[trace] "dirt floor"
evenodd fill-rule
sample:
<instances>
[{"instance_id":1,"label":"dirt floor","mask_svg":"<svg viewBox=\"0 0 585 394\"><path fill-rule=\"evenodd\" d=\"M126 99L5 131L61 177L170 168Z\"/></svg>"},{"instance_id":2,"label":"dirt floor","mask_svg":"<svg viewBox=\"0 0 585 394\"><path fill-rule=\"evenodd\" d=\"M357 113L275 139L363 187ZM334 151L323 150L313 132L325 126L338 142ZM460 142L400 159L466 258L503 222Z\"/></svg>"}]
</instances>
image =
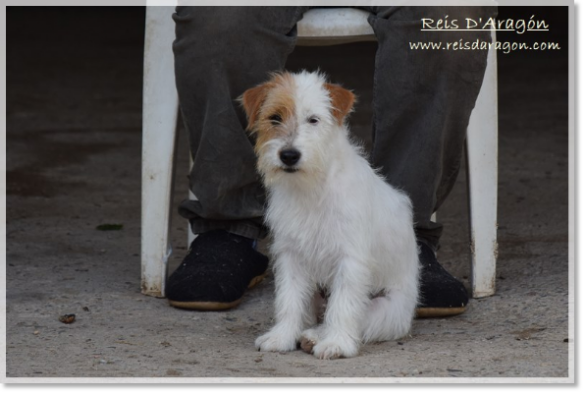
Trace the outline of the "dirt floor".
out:
<instances>
[{"instance_id":1,"label":"dirt floor","mask_svg":"<svg viewBox=\"0 0 585 394\"><path fill-rule=\"evenodd\" d=\"M496 296L472 300L466 313L449 319L416 319L411 336L399 341L364 346L358 358L322 362L300 351L289 353L261 353L254 350L253 340L271 326L273 290L272 276L248 293L239 308L224 312L192 312L171 308L166 301L140 294L140 223L141 99L144 10L140 8L46 10L9 8L7 16L7 135L6 374L7 378L144 377L190 378L199 377L418 378L552 378L568 377L570 365L568 247L568 51L499 54L499 250ZM370 129L373 61L376 43L319 48L297 48L290 59L289 69L321 67L334 80L355 90L361 101L350 121L354 131L365 139ZM468 284L469 244L465 171L438 217L446 226L439 257L446 268ZM174 252L171 269L177 266L186 252L186 222L175 213L172 226ZM188 144L182 134L178 162L176 204L187 195ZM566 40L566 24L555 24L547 40ZM99 231L96 227L108 223L123 224L121 231ZM75 323L65 324L58 320L64 314L76 314Z\"/></svg>"}]
</instances>

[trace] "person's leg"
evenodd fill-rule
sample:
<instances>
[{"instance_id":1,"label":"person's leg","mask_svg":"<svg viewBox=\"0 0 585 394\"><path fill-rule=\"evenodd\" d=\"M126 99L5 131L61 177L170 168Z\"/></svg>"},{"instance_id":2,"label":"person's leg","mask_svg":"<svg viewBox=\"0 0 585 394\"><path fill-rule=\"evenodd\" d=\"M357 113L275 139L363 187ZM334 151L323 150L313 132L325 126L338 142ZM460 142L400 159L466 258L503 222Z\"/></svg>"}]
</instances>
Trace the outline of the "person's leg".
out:
<instances>
[{"instance_id":1,"label":"person's leg","mask_svg":"<svg viewBox=\"0 0 585 394\"><path fill-rule=\"evenodd\" d=\"M304 9L300 7L178 7L173 17L176 23L176 38L174 45L176 82L183 120L190 136L190 147L194 163L190 176L190 186L197 199L184 201L178 210L182 216L190 220L193 232L200 233L213 229L223 229L252 239L265 236L261 218L264 205L264 192L255 169L256 158L252 146L245 131L246 117L236 100L245 90L266 80L271 72L281 70L296 41L296 24Z\"/></svg>"},{"instance_id":2,"label":"person's leg","mask_svg":"<svg viewBox=\"0 0 585 394\"><path fill-rule=\"evenodd\" d=\"M266 232L262 224L264 192L255 168L256 159L253 148L245 129L247 122L237 98L247 89L265 81L271 72L281 70L296 41L296 22L302 17L303 7L178 7L173 17L176 24L176 38L174 45L176 81L183 121L189 134L191 151L194 163L190 176L190 186L197 199L183 201L178 212L190 221L193 232L201 235L196 239L183 263L169 278L166 295L174 306L201 309L219 309L234 306L240 299L245 289L261 277L267 266L267 258L253 249L253 240L264 237Z\"/></svg>"},{"instance_id":3,"label":"person's leg","mask_svg":"<svg viewBox=\"0 0 585 394\"><path fill-rule=\"evenodd\" d=\"M460 166L468 122L482 83L487 59L487 50L411 50L411 43L425 42L457 42L461 39L471 42L477 39L491 42L490 31L442 32L421 31L423 18L458 20L461 27L465 18L475 18L493 16L496 9L488 7L374 7L376 14L369 18L379 42L374 85L374 146L372 154L373 165L380 167L390 183L407 191L413 202L417 236L433 248L437 247L442 228L439 224L431 222L431 216L441 205L454 184Z\"/></svg>"},{"instance_id":4,"label":"person's leg","mask_svg":"<svg viewBox=\"0 0 585 394\"><path fill-rule=\"evenodd\" d=\"M369 20L376 34L379 46L376 57L374 89L374 107L372 164L381 169L389 183L406 191L413 202L416 233L421 246L422 278L422 305L457 307L464 307L467 302L467 295L463 286L436 264L425 272L424 263L437 249L443 225L431 221L431 216L441 205L452 188L460 167L468 122L483 80L488 51L476 50L414 49L410 46L417 43L441 42L444 49L448 42L491 40L489 31L441 32L422 31L422 18L457 20L462 27L466 18L485 19L496 14L496 7L368 7L372 14ZM453 294L449 294L449 285Z\"/></svg>"}]
</instances>

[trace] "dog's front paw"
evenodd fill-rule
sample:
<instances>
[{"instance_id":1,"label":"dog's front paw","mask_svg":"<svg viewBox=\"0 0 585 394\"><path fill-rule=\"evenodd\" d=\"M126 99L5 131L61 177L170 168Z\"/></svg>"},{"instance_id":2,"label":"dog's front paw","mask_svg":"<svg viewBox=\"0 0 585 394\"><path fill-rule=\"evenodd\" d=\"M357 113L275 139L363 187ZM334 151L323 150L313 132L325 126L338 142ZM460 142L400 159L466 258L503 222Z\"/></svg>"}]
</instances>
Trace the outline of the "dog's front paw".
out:
<instances>
[{"instance_id":1,"label":"dog's front paw","mask_svg":"<svg viewBox=\"0 0 585 394\"><path fill-rule=\"evenodd\" d=\"M283 352L296 350L297 343L296 338L292 335L282 332L282 331L273 329L267 333L261 336L256 339L255 344L256 349L260 351L277 352Z\"/></svg>"},{"instance_id":2,"label":"dog's front paw","mask_svg":"<svg viewBox=\"0 0 585 394\"><path fill-rule=\"evenodd\" d=\"M324 338L312 347L312 351L315 357L326 360L340 358L348 358L357 356L359 352L359 342L356 341L349 338L343 338L338 337L334 338Z\"/></svg>"}]
</instances>

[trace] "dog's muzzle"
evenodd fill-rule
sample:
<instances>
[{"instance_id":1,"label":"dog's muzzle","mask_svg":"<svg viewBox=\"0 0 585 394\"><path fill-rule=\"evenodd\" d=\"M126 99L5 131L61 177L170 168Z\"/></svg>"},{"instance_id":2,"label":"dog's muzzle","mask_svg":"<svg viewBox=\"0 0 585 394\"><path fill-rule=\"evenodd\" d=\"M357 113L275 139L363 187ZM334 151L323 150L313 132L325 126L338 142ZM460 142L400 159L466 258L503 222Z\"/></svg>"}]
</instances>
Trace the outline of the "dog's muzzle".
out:
<instances>
[{"instance_id":1,"label":"dog's muzzle","mask_svg":"<svg viewBox=\"0 0 585 394\"><path fill-rule=\"evenodd\" d=\"M286 166L282 169L287 172L294 172L298 169L293 167L297 164L301 157L301 153L295 149L287 149L280 151L279 155L280 161Z\"/></svg>"}]
</instances>

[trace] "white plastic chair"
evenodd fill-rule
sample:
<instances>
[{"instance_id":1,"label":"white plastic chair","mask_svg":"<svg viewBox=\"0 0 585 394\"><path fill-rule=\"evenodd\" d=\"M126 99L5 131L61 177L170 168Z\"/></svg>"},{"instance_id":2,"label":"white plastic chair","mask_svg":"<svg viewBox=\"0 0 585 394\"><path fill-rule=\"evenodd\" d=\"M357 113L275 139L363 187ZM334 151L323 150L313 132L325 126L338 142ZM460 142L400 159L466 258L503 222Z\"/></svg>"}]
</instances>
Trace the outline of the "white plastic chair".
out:
<instances>
[{"instance_id":1,"label":"white plastic chair","mask_svg":"<svg viewBox=\"0 0 585 394\"><path fill-rule=\"evenodd\" d=\"M175 84L172 44L174 37L173 7L147 7L146 19L143 98L142 203L142 244L141 251L142 273L142 293L164 298L167 273L167 262L171 253L169 241L170 210L175 209L172 204L174 162L179 104ZM495 275L497 252L497 85L496 50L489 52L487 68L481 90L467 130L468 176L471 240L471 281L473 298L491 296L495 291ZM298 45L328 45L360 41L375 41L375 36L367 21L368 13L360 10L345 8L331 9L314 9L307 12L297 26L298 36Z\"/></svg>"}]
</instances>

